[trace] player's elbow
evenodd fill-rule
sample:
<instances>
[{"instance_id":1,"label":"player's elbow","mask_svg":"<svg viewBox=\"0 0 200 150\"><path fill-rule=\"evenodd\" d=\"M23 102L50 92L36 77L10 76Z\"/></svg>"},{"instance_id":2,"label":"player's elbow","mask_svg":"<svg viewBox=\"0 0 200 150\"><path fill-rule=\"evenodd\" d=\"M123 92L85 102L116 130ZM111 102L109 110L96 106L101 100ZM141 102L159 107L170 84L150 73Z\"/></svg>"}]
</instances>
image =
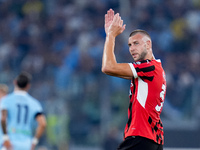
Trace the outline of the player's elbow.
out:
<instances>
[{"instance_id":1,"label":"player's elbow","mask_svg":"<svg viewBox=\"0 0 200 150\"><path fill-rule=\"evenodd\" d=\"M101 71L106 74L110 75L111 73L111 68L107 66L102 66Z\"/></svg>"},{"instance_id":2,"label":"player's elbow","mask_svg":"<svg viewBox=\"0 0 200 150\"><path fill-rule=\"evenodd\" d=\"M104 73L106 73L106 67L103 67L102 65L101 71Z\"/></svg>"}]
</instances>

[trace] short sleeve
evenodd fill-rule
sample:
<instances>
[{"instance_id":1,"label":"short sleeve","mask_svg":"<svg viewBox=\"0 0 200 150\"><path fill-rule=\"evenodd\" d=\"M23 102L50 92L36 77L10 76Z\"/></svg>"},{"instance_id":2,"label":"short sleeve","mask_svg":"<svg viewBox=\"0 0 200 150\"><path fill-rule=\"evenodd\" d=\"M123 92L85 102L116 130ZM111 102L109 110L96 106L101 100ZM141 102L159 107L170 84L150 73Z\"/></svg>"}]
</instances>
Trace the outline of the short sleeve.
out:
<instances>
[{"instance_id":1,"label":"short sleeve","mask_svg":"<svg viewBox=\"0 0 200 150\"><path fill-rule=\"evenodd\" d=\"M137 78L138 76L135 68L132 63L129 63L129 65L132 71L134 78Z\"/></svg>"},{"instance_id":2,"label":"short sleeve","mask_svg":"<svg viewBox=\"0 0 200 150\"><path fill-rule=\"evenodd\" d=\"M35 105L34 109L35 107L35 112L38 113L42 113L43 111L41 104L37 101L36 100Z\"/></svg>"},{"instance_id":3,"label":"short sleeve","mask_svg":"<svg viewBox=\"0 0 200 150\"><path fill-rule=\"evenodd\" d=\"M33 110L34 112L33 118L34 117L35 119L38 115L43 114L43 109L41 105L38 100L35 100L34 103L34 107L31 107L35 109Z\"/></svg>"}]
</instances>

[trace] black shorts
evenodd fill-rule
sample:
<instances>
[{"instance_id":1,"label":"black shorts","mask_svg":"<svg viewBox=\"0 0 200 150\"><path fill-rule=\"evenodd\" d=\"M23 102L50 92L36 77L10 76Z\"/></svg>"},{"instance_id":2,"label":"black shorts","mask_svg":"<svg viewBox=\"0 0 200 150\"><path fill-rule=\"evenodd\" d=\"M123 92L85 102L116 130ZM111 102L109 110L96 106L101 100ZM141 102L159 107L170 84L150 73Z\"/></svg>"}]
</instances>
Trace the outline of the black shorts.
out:
<instances>
[{"instance_id":1,"label":"black shorts","mask_svg":"<svg viewBox=\"0 0 200 150\"><path fill-rule=\"evenodd\" d=\"M159 144L158 144L152 140L150 140L150 139L139 136L130 136L132 137L127 137L119 146L117 150L163 150L163 145Z\"/></svg>"}]
</instances>

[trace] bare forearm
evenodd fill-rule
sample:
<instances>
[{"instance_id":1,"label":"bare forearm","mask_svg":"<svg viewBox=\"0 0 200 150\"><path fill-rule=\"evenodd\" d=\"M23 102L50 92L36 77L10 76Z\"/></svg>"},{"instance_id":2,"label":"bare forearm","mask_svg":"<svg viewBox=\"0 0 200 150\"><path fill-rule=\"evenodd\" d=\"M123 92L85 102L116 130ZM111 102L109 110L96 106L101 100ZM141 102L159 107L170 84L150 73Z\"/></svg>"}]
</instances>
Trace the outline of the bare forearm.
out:
<instances>
[{"instance_id":1,"label":"bare forearm","mask_svg":"<svg viewBox=\"0 0 200 150\"><path fill-rule=\"evenodd\" d=\"M43 126L38 126L36 130L34 138L35 137L38 139L41 137L45 130L45 127Z\"/></svg>"},{"instance_id":2,"label":"bare forearm","mask_svg":"<svg viewBox=\"0 0 200 150\"><path fill-rule=\"evenodd\" d=\"M2 110L1 113L1 125L3 134L7 134L6 119L7 121L7 110Z\"/></svg>"},{"instance_id":3,"label":"bare forearm","mask_svg":"<svg viewBox=\"0 0 200 150\"><path fill-rule=\"evenodd\" d=\"M102 72L106 73L109 70L113 67L114 67L115 64L117 64L116 59L114 52L115 42L115 37L111 35L107 35L106 37L106 41L105 42L103 55L102 64Z\"/></svg>"},{"instance_id":4,"label":"bare forearm","mask_svg":"<svg viewBox=\"0 0 200 150\"><path fill-rule=\"evenodd\" d=\"M44 115L39 115L39 117L38 115L36 119L38 123L38 126L36 130L35 135L34 137L38 139L41 137L44 132L46 128L46 119Z\"/></svg>"},{"instance_id":5,"label":"bare forearm","mask_svg":"<svg viewBox=\"0 0 200 150\"><path fill-rule=\"evenodd\" d=\"M1 121L1 125L3 134L7 134L6 125L6 121L2 120Z\"/></svg>"},{"instance_id":6,"label":"bare forearm","mask_svg":"<svg viewBox=\"0 0 200 150\"><path fill-rule=\"evenodd\" d=\"M44 132L46 128L46 119L44 115L39 115L39 117L38 115L36 119L38 123L38 126L36 130L35 137L36 138L38 138L39 139L42 135Z\"/></svg>"}]
</instances>

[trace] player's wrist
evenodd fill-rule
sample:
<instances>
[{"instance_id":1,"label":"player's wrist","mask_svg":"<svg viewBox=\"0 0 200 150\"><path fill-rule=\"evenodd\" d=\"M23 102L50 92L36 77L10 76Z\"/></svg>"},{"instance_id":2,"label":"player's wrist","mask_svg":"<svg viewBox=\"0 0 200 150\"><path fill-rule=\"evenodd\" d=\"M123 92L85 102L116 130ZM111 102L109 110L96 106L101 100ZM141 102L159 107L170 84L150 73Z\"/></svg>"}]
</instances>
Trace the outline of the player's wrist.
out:
<instances>
[{"instance_id":1,"label":"player's wrist","mask_svg":"<svg viewBox=\"0 0 200 150\"><path fill-rule=\"evenodd\" d=\"M4 142L7 141L9 141L9 136L7 134L3 134L2 139Z\"/></svg>"},{"instance_id":2,"label":"player's wrist","mask_svg":"<svg viewBox=\"0 0 200 150\"><path fill-rule=\"evenodd\" d=\"M113 40L117 37L111 32L107 34L106 33L106 38L113 39Z\"/></svg>"},{"instance_id":3,"label":"player's wrist","mask_svg":"<svg viewBox=\"0 0 200 150\"><path fill-rule=\"evenodd\" d=\"M34 137L32 140L32 144L37 145L39 141L38 138Z\"/></svg>"}]
</instances>

